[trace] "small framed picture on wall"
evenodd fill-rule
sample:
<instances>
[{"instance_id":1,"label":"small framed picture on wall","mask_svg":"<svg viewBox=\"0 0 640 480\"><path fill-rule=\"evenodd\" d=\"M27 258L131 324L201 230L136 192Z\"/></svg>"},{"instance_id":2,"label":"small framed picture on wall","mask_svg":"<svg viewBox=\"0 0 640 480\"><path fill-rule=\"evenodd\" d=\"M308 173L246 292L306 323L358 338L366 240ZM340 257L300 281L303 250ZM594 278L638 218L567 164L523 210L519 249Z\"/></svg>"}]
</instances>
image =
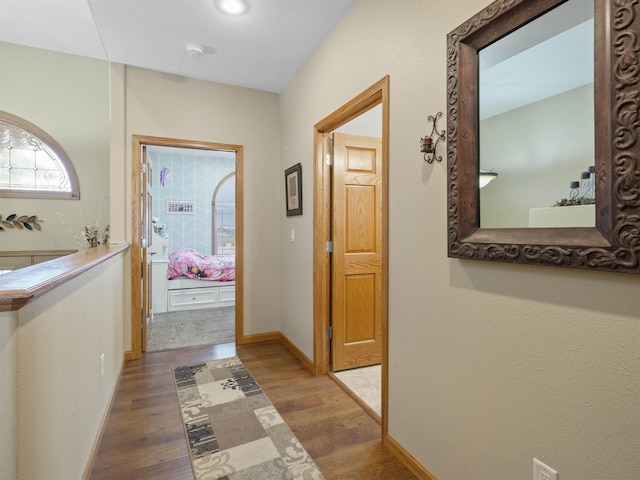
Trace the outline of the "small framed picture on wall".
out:
<instances>
[{"instance_id":1,"label":"small framed picture on wall","mask_svg":"<svg viewBox=\"0 0 640 480\"><path fill-rule=\"evenodd\" d=\"M285 182L286 204L286 216L293 216L302 215L302 179L301 164L299 163L285 170Z\"/></svg>"},{"instance_id":2,"label":"small framed picture on wall","mask_svg":"<svg viewBox=\"0 0 640 480\"><path fill-rule=\"evenodd\" d=\"M195 206L194 202L182 201L167 201L167 214L195 214Z\"/></svg>"}]
</instances>

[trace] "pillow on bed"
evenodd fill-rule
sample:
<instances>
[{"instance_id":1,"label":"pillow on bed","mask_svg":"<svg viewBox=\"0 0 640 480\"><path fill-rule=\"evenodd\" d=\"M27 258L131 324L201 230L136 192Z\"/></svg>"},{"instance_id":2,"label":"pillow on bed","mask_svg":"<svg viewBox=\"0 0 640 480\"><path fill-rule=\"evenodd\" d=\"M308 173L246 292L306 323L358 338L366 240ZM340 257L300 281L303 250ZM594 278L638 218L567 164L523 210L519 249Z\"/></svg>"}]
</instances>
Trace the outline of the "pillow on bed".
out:
<instances>
[{"instance_id":1,"label":"pillow on bed","mask_svg":"<svg viewBox=\"0 0 640 480\"><path fill-rule=\"evenodd\" d=\"M174 251L168 256L169 260L167 272L167 278L170 279L180 276L184 276L195 279L215 281L235 281L235 255L206 255L198 253L196 250L184 248Z\"/></svg>"}]
</instances>

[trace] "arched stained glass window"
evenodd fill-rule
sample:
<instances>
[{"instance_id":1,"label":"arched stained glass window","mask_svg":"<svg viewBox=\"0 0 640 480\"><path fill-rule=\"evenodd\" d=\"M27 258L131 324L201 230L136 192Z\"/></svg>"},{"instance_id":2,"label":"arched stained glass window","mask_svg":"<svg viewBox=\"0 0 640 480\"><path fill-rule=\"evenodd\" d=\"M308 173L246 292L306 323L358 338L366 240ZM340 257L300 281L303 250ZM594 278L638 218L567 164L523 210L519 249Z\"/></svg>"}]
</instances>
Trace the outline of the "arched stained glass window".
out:
<instances>
[{"instance_id":1,"label":"arched stained glass window","mask_svg":"<svg viewBox=\"0 0 640 480\"><path fill-rule=\"evenodd\" d=\"M78 179L73 164L64 150L51 136L35 125L15 115L0 111L0 197L23 198L80 199Z\"/></svg>"}]
</instances>

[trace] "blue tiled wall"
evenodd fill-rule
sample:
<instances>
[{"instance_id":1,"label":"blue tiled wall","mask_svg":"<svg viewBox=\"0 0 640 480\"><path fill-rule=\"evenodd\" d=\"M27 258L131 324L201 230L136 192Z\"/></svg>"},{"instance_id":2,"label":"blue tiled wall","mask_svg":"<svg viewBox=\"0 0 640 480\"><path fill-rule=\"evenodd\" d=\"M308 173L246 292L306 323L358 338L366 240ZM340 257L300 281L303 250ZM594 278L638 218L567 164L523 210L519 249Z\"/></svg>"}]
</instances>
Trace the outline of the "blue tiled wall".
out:
<instances>
[{"instance_id":1,"label":"blue tiled wall","mask_svg":"<svg viewBox=\"0 0 640 480\"><path fill-rule=\"evenodd\" d=\"M212 249L211 240L212 218L211 205L214 189L221 179L235 170L235 160L221 154L221 158L197 156L197 150L192 154L148 152L148 161L151 165L153 177L153 211L152 216L159 219L159 224L166 226L166 233L169 237L169 253L179 248L192 248L202 253L210 254ZM167 201L182 201L195 202L195 214L167 214ZM164 169L164 187L161 183L161 173Z\"/></svg>"}]
</instances>

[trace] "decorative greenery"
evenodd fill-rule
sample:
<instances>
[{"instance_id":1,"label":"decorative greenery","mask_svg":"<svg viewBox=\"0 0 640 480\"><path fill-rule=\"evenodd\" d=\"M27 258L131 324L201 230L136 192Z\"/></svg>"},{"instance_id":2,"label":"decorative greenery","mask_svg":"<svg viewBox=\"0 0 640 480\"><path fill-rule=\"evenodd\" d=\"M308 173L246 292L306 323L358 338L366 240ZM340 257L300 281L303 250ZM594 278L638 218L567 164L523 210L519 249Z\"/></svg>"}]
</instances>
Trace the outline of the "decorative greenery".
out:
<instances>
[{"instance_id":1,"label":"decorative greenery","mask_svg":"<svg viewBox=\"0 0 640 480\"><path fill-rule=\"evenodd\" d=\"M63 225L81 247L91 248L103 245L109 245L110 239L110 225L101 226L101 216L102 204L108 198L105 196L101 199L98 211L98 215L97 220L90 224L84 220L82 212L79 212L79 217L84 225L82 229L82 235L86 244L83 241L69 225L65 222L62 214L57 211L55 213L60 217L62 225Z\"/></svg>"},{"instance_id":2,"label":"decorative greenery","mask_svg":"<svg viewBox=\"0 0 640 480\"><path fill-rule=\"evenodd\" d=\"M595 199L590 198L586 198L568 199L564 198L555 202L554 207L573 206L584 205L595 204Z\"/></svg>"},{"instance_id":3,"label":"decorative greenery","mask_svg":"<svg viewBox=\"0 0 640 480\"><path fill-rule=\"evenodd\" d=\"M84 226L83 233L86 240L90 248L96 247L102 245L108 245L110 238L110 225L106 225L102 231L100 229L96 221L92 225L88 226Z\"/></svg>"},{"instance_id":4,"label":"decorative greenery","mask_svg":"<svg viewBox=\"0 0 640 480\"><path fill-rule=\"evenodd\" d=\"M2 215L0 215L0 231L4 231L9 229L26 230L41 230L41 224L42 220L38 220L36 215L18 215L14 213L7 216L6 219L2 220Z\"/></svg>"}]
</instances>

